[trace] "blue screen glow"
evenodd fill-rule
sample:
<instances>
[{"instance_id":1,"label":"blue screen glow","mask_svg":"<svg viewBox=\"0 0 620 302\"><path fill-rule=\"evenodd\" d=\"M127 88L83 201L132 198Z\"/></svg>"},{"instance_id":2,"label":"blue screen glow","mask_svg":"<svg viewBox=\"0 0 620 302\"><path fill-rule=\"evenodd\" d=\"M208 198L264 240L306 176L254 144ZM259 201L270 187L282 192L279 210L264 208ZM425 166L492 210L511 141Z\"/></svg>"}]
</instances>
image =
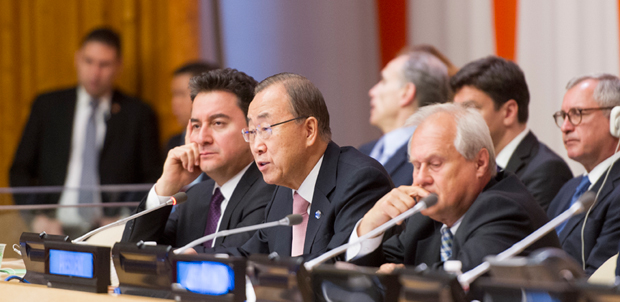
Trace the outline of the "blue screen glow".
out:
<instances>
[{"instance_id":1,"label":"blue screen glow","mask_svg":"<svg viewBox=\"0 0 620 302\"><path fill-rule=\"evenodd\" d=\"M49 270L50 274L88 278L93 278L94 262L93 254L84 252L67 251L61 250L49 249Z\"/></svg>"},{"instance_id":2,"label":"blue screen glow","mask_svg":"<svg viewBox=\"0 0 620 302\"><path fill-rule=\"evenodd\" d=\"M229 265L223 263L207 261L195 261L191 262L185 261L177 261L177 282L186 289L191 292L207 295L222 295L227 294L234 290L234 273L232 269Z\"/></svg>"}]
</instances>

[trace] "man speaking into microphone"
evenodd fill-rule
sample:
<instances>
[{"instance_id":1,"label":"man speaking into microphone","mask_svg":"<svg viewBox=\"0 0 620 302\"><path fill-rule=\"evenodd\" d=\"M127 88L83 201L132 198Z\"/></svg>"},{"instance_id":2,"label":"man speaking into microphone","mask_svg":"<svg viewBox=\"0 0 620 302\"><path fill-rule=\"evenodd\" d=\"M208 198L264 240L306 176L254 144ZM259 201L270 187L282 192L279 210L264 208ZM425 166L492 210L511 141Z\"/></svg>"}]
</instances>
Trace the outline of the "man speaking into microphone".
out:
<instances>
[{"instance_id":1,"label":"man speaking into microphone","mask_svg":"<svg viewBox=\"0 0 620 302\"><path fill-rule=\"evenodd\" d=\"M169 151L162 175L139 207L138 211L155 207L189 184L204 171L211 179L195 185L187 191L188 200L171 213L171 207L165 207L129 222L125 228L124 241L156 241L160 244L168 244L178 248L198 238L223 230L227 230L261 223L264 217L264 210L273 193L275 186L266 184L253 160L249 145L244 140L240 131L247 126L246 116L248 107L254 96L254 89L257 83L252 77L234 69L218 69L193 77L190 82L192 105L191 118L187 125L186 144ZM206 248L219 247L237 247L246 242L253 233L242 233L206 242L194 249L199 251Z\"/></svg>"},{"instance_id":2,"label":"man speaking into microphone","mask_svg":"<svg viewBox=\"0 0 620 302\"><path fill-rule=\"evenodd\" d=\"M533 232L548 221L545 213L517 177L509 172L498 172L495 164L493 143L487 126L481 115L473 109L468 109L456 104L442 104L423 107L409 119L408 124L417 127L409 146L409 156L414 168L412 186L400 186L383 197L358 223L349 240L355 240L412 207L421 199L433 192L439 196L436 204L408 218L403 232L388 239L382 245L382 235L370 239L348 249L346 258L357 264L381 267L380 271L389 272L400 266L425 264L430 267L440 267L445 260L461 260L463 271L468 271L482 262L485 256L498 254ZM550 233L529 248L526 253L542 247L561 247L556 234Z\"/></svg>"}]
</instances>

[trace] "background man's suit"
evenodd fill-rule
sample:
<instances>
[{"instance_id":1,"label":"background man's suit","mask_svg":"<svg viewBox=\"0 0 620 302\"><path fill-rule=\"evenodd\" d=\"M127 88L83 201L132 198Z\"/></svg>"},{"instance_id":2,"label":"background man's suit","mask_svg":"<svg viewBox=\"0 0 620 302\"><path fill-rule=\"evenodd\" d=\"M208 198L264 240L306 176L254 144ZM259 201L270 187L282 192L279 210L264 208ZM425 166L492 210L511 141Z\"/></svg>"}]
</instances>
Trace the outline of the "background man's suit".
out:
<instances>
[{"instance_id":1,"label":"background man's suit","mask_svg":"<svg viewBox=\"0 0 620 302\"><path fill-rule=\"evenodd\" d=\"M407 149L407 143L400 148L396 152L386 163L384 167L390 176L395 187L402 185L411 185L413 182L413 165L409 162L408 158ZM373 141L362 145L359 149L359 151L366 155L370 155L372 151L378 140Z\"/></svg>"},{"instance_id":2,"label":"background man's suit","mask_svg":"<svg viewBox=\"0 0 620 302\"><path fill-rule=\"evenodd\" d=\"M160 244L165 244L180 247L204 235L213 189L215 184L214 180L210 179L192 186L187 192L188 200L171 213L171 206L165 207L141 217L127 224L123 237L124 241L135 242L142 240L147 241L156 241ZM222 216L219 230L227 230L257 224L263 222L266 204L270 201L276 186L266 184L255 163L252 163L240 180L235 189ZM215 247L239 247L251 237L252 231L225 237L218 237L215 242ZM146 205L146 197L139 206L137 211L143 211ZM195 250L201 250L203 246L197 246Z\"/></svg>"},{"instance_id":3,"label":"background man's suit","mask_svg":"<svg viewBox=\"0 0 620 302\"><path fill-rule=\"evenodd\" d=\"M467 271L482 263L485 256L497 254L508 248L540 227L548 221L544 212L536 203L516 176L508 172L499 172L497 176L489 181L484 190L477 198L466 213L458 229L454 235L451 260L460 260L462 264L462 272ZM379 266L384 263L402 263L406 265L418 265L425 262L429 267L437 267L441 264L440 255L441 238L440 229L442 224L418 213L408 219L403 232L390 238L380 247L371 253L353 261L358 264L373 266ZM527 253L542 247L561 247L556 234L551 232L525 251Z\"/></svg>"},{"instance_id":4,"label":"background man's suit","mask_svg":"<svg viewBox=\"0 0 620 302\"><path fill-rule=\"evenodd\" d=\"M505 170L516 174L543 209L547 210L551 201L559 191L565 183L573 177L570 169L564 160L545 145L539 142L533 133L529 132L520 143L515 150L507 164Z\"/></svg>"},{"instance_id":5,"label":"background man's suit","mask_svg":"<svg viewBox=\"0 0 620 302\"><path fill-rule=\"evenodd\" d=\"M71 148L73 123L77 97L77 87L40 95L35 99L29 119L25 128L10 171L10 185L14 187L21 186L64 186ZM161 171L161 164L157 121L154 113L149 106L137 99L125 95L118 91L114 91L111 99L110 114L106 122L106 132L103 146L100 152L99 167L100 184L127 184L155 182ZM61 194L40 194L36 195L15 195L16 204L33 204L37 203L52 204L57 203ZM140 200L133 194L102 193L102 202L125 200Z\"/></svg>"},{"instance_id":6,"label":"background man's suit","mask_svg":"<svg viewBox=\"0 0 620 302\"><path fill-rule=\"evenodd\" d=\"M586 273L591 274L608 259L617 253L620 240L620 163L616 162L611 171L605 185L601 191L594 206L589 215L584 232L584 239L585 267ZM569 219L559 236L563 249L575 259L578 263L582 264L581 232L585 216L585 212ZM566 183L551 203L547 212L549 217L553 219L568 208L574 193L583 176L578 176ZM597 192L602 185L605 175L604 173L590 190Z\"/></svg>"},{"instance_id":7,"label":"background man's suit","mask_svg":"<svg viewBox=\"0 0 620 302\"><path fill-rule=\"evenodd\" d=\"M331 141L326 148L314 190L314 194L310 210L304 246L304 257L310 259L347 242L350 234L357 221L374 205L376 201L391 190L393 186L385 169L375 160L362 154L353 147L340 147ZM241 248L226 250L232 254L246 256L250 254L269 254L274 252L287 257L291 255L292 235L292 227L276 227L258 231ZM293 197L291 188L277 186L273 198L266 208L266 221L276 221L292 213Z\"/></svg>"}]
</instances>

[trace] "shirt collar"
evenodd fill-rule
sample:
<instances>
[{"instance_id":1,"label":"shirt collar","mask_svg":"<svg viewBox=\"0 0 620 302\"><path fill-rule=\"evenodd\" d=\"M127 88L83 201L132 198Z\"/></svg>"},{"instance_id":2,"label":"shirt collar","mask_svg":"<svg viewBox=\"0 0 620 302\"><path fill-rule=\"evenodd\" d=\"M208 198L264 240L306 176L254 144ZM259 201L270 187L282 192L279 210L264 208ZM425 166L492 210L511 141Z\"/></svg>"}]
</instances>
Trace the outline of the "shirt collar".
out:
<instances>
[{"instance_id":1,"label":"shirt collar","mask_svg":"<svg viewBox=\"0 0 620 302\"><path fill-rule=\"evenodd\" d=\"M83 107L90 107L90 103L93 97L88 94L84 87L80 85L77 90L78 106ZM99 102L98 111L104 112L106 116L109 114L111 105L112 93L113 92L109 92L98 98Z\"/></svg>"},{"instance_id":2,"label":"shirt collar","mask_svg":"<svg viewBox=\"0 0 620 302\"><path fill-rule=\"evenodd\" d=\"M463 220L464 215L454 223L452 227L450 227L450 232L454 235L458 229L460 225ZM446 227L447 229L447 225L443 224L442 227Z\"/></svg>"},{"instance_id":3,"label":"shirt collar","mask_svg":"<svg viewBox=\"0 0 620 302\"><path fill-rule=\"evenodd\" d=\"M324 156L323 154L314 167L304 180L300 186L298 190L292 190L292 195L296 192L303 198L311 204L314 194L314 190L320 169Z\"/></svg>"},{"instance_id":4,"label":"shirt collar","mask_svg":"<svg viewBox=\"0 0 620 302\"><path fill-rule=\"evenodd\" d=\"M505 169L507 165L514 152L518 146L525 137L529 132L527 128L520 133L497 154L496 159L496 164Z\"/></svg>"},{"instance_id":5,"label":"shirt collar","mask_svg":"<svg viewBox=\"0 0 620 302\"><path fill-rule=\"evenodd\" d=\"M389 158L398 151L401 147L407 143L413 134L417 126L410 126L408 127L402 127L389 132L384 135L381 139L383 142L383 153L385 157Z\"/></svg>"},{"instance_id":6,"label":"shirt collar","mask_svg":"<svg viewBox=\"0 0 620 302\"><path fill-rule=\"evenodd\" d=\"M595 184L611 165L614 162L619 158L620 158L620 153L616 153L611 156L600 163L593 169L588 173L584 173L584 176L588 176L589 180L591 184L589 188L590 189Z\"/></svg>"},{"instance_id":7,"label":"shirt collar","mask_svg":"<svg viewBox=\"0 0 620 302\"><path fill-rule=\"evenodd\" d=\"M250 166L253 162L249 164L234 176L221 186L219 186L216 182L213 190L215 191L215 189L219 187L221 192L223 196L226 200L230 200L231 197L240 180Z\"/></svg>"}]
</instances>

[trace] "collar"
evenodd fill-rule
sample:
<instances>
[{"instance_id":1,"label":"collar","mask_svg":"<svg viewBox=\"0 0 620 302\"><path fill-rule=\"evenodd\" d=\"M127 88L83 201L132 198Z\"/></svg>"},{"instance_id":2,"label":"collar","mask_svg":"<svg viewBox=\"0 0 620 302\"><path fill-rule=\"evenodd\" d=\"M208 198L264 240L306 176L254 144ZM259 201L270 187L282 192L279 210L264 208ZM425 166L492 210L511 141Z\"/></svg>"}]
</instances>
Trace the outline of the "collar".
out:
<instances>
[{"instance_id":1,"label":"collar","mask_svg":"<svg viewBox=\"0 0 620 302\"><path fill-rule=\"evenodd\" d=\"M79 85L77 90L77 94L78 106L82 107L86 107L90 108L90 101L94 98L89 95L86 91L83 86ZM109 92L98 98L99 102L98 111L103 112L107 116L109 115L111 104L112 96L112 92Z\"/></svg>"},{"instance_id":2,"label":"collar","mask_svg":"<svg viewBox=\"0 0 620 302\"><path fill-rule=\"evenodd\" d=\"M518 146L525 137L525 136L531 131L527 128L520 133L508 144L497 154L496 159L496 164L505 169L507 165L514 152Z\"/></svg>"},{"instance_id":3,"label":"collar","mask_svg":"<svg viewBox=\"0 0 620 302\"><path fill-rule=\"evenodd\" d=\"M403 145L407 144L409 140L413 134L417 126L410 126L408 127L402 127L394 130L387 133L380 139L383 144L383 153L385 157L389 158L399 150Z\"/></svg>"},{"instance_id":4,"label":"collar","mask_svg":"<svg viewBox=\"0 0 620 302\"><path fill-rule=\"evenodd\" d=\"M595 185L600 178L607 170L611 165L613 163L619 158L620 158L620 153L616 153L611 156L600 163L593 169L588 174L587 172L582 175L587 176L588 176L589 179L591 184L589 188L590 189Z\"/></svg>"},{"instance_id":5,"label":"collar","mask_svg":"<svg viewBox=\"0 0 620 302\"><path fill-rule=\"evenodd\" d=\"M452 227L450 227L450 231L452 234L454 236L459 227L463 220L464 216L464 215L454 223ZM447 228L447 225L443 224L442 223L442 228Z\"/></svg>"},{"instance_id":6,"label":"collar","mask_svg":"<svg viewBox=\"0 0 620 302\"><path fill-rule=\"evenodd\" d=\"M303 181L298 190L292 190L292 197L296 191L302 198L303 198L311 204L313 197L317 179L324 156L324 154L317 162L314 167Z\"/></svg>"},{"instance_id":7,"label":"collar","mask_svg":"<svg viewBox=\"0 0 620 302\"><path fill-rule=\"evenodd\" d=\"M232 196L234 191L240 181L242 177L248 169L254 162L252 162L249 164L234 176L221 186L219 186L216 182L213 189L214 193L215 189L219 187L222 194L225 199L229 201Z\"/></svg>"}]
</instances>

